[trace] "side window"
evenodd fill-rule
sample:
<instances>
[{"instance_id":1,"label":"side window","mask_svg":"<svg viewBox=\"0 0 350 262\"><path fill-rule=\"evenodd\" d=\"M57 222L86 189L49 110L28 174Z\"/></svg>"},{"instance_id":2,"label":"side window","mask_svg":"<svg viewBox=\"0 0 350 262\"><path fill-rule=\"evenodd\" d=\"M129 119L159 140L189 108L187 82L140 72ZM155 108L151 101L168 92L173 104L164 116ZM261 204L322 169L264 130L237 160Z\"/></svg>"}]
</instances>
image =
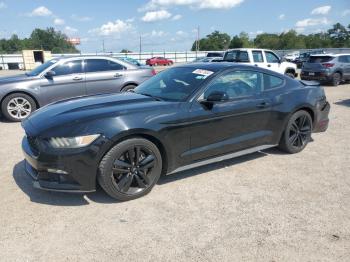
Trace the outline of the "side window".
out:
<instances>
[{"instance_id":1,"label":"side window","mask_svg":"<svg viewBox=\"0 0 350 262\"><path fill-rule=\"evenodd\" d=\"M212 92L216 91L225 92L229 99L239 98L240 97L251 96L261 91L262 83L262 73L254 71L247 71L232 71L219 76L211 82L208 88L204 93L202 98L206 99Z\"/></svg>"},{"instance_id":2,"label":"side window","mask_svg":"<svg viewBox=\"0 0 350 262\"><path fill-rule=\"evenodd\" d=\"M253 58L254 62L259 63L259 62L263 62L263 58L262 51L252 51Z\"/></svg>"},{"instance_id":3,"label":"side window","mask_svg":"<svg viewBox=\"0 0 350 262\"><path fill-rule=\"evenodd\" d=\"M67 75L74 74L82 73L82 60L75 60L73 61L69 61L54 67L52 71L56 72L55 73L55 76Z\"/></svg>"},{"instance_id":4,"label":"side window","mask_svg":"<svg viewBox=\"0 0 350 262\"><path fill-rule=\"evenodd\" d=\"M113 61L105 59L89 59L85 60L86 63L85 68L85 72L96 72L107 71L122 70L123 68L123 66Z\"/></svg>"},{"instance_id":5,"label":"side window","mask_svg":"<svg viewBox=\"0 0 350 262\"><path fill-rule=\"evenodd\" d=\"M272 75L266 74L264 74L264 90L269 90L280 87L284 82L284 80L278 77Z\"/></svg>"},{"instance_id":6,"label":"side window","mask_svg":"<svg viewBox=\"0 0 350 262\"><path fill-rule=\"evenodd\" d=\"M279 63L279 59L275 54L271 52L265 51L265 52L267 63Z\"/></svg>"},{"instance_id":7,"label":"side window","mask_svg":"<svg viewBox=\"0 0 350 262\"><path fill-rule=\"evenodd\" d=\"M346 63L350 63L350 56L344 55L343 56L339 56L338 60L340 61L338 62Z\"/></svg>"},{"instance_id":8,"label":"side window","mask_svg":"<svg viewBox=\"0 0 350 262\"><path fill-rule=\"evenodd\" d=\"M225 61L236 61L237 51L229 51L225 53L224 58Z\"/></svg>"},{"instance_id":9,"label":"side window","mask_svg":"<svg viewBox=\"0 0 350 262\"><path fill-rule=\"evenodd\" d=\"M247 51L241 51L238 53L237 60L239 62L249 62L249 58L248 53Z\"/></svg>"}]
</instances>

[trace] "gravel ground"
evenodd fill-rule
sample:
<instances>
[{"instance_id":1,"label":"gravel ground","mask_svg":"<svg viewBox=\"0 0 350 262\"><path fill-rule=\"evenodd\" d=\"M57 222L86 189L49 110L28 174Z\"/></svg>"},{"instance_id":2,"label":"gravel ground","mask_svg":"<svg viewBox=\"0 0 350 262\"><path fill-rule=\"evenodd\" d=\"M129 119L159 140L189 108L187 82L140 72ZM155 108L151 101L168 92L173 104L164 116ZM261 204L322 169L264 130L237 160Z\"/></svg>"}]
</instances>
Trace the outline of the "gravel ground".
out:
<instances>
[{"instance_id":1,"label":"gravel ground","mask_svg":"<svg viewBox=\"0 0 350 262\"><path fill-rule=\"evenodd\" d=\"M0 122L0 261L192 261L349 261L350 253L350 125L350 84L338 87L325 87L331 105L330 126L328 132L313 135L313 140L302 153L291 155L284 154L274 149L195 169L162 178L150 194L134 201L119 203L110 198L100 189L94 193L83 195L46 192L33 189L30 180L24 171L20 142L24 132L18 123Z\"/></svg>"}]
</instances>

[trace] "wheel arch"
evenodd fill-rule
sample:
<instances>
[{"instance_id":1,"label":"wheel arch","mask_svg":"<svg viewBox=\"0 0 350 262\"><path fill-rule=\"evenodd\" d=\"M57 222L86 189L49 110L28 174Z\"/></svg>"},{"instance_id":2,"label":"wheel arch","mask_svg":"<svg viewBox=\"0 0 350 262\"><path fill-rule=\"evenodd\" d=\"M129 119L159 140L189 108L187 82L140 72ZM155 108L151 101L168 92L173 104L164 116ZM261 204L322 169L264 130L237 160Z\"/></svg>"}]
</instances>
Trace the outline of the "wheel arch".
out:
<instances>
[{"instance_id":1,"label":"wheel arch","mask_svg":"<svg viewBox=\"0 0 350 262\"><path fill-rule=\"evenodd\" d=\"M284 72L285 74L289 72L293 72L295 74L296 73L296 69L291 67L287 67Z\"/></svg>"},{"instance_id":2,"label":"wheel arch","mask_svg":"<svg viewBox=\"0 0 350 262\"><path fill-rule=\"evenodd\" d=\"M122 86L120 90L122 90L127 86L131 85L137 87L139 84L135 82L132 81L130 82L123 83L125 84Z\"/></svg>"},{"instance_id":3,"label":"wheel arch","mask_svg":"<svg viewBox=\"0 0 350 262\"><path fill-rule=\"evenodd\" d=\"M39 107L40 109L40 105L37 99L34 95L29 92L24 91L20 90L18 91L12 91L3 96L0 102L0 106L2 104L4 99L10 95L15 94L22 94L27 95L32 98L36 105L37 110Z\"/></svg>"},{"instance_id":4,"label":"wheel arch","mask_svg":"<svg viewBox=\"0 0 350 262\"><path fill-rule=\"evenodd\" d=\"M169 165L169 152L167 151L165 146L161 139L159 138L155 135L149 132L145 131L143 131L135 130L135 131L121 134L116 137L111 139L112 142L110 144L103 154L100 160L116 145L119 143L128 139L135 138L143 138L150 141L154 144L156 145L160 152L162 157L162 175L167 173Z\"/></svg>"}]
</instances>

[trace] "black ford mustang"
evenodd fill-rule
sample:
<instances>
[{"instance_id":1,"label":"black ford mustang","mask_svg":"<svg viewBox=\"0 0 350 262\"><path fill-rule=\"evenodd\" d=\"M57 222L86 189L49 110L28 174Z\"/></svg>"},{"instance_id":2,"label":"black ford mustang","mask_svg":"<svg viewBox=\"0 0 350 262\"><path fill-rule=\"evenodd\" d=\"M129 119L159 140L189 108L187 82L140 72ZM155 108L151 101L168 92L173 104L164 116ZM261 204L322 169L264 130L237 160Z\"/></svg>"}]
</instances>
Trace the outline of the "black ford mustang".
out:
<instances>
[{"instance_id":1,"label":"black ford mustang","mask_svg":"<svg viewBox=\"0 0 350 262\"><path fill-rule=\"evenodd\" d=\"M144 195L150 191L162 174L170 173L276 146L289 153L297 153L304 149L311 137L311 133L325 131L328 126L328 115L330 107L326 99L324 91L318 84L301 82L279 74L260 68L229 63L181 65L162 72L142 84L132 92L113 95L101 95L84 97L58 102L42 108L33 114L22 123L26 133L22 145L26 160L26 170L33 178L35 187L47 190L74 192L84 192L95 191L97 181L109 195L120 200L130 200Z\"/></svg>"}]
</instances>

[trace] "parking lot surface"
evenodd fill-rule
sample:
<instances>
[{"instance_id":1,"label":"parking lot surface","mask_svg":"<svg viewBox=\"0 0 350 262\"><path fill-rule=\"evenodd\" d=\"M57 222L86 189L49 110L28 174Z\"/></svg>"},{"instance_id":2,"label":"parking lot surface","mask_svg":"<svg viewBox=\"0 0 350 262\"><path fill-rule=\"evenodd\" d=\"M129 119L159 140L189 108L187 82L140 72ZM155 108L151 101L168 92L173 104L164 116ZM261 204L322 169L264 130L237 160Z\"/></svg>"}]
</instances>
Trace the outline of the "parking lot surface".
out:
<instances>
[{"instance_id":1,"label":"parking lot surface","mask_svg":"<svg viewBox=\"0 0 350 262\"><path fill-rule=\"evenodd\" d=\"M273 149L163 177L150 194L137 200L119 203L110 198L100 189L90 194L67 194L41 191L32 188L31 179L25 174L20 144L24 134L19 123L9 123L1 118L0 123L0 261L182 261L349 261L350 250L350 84L337 87L324 87L331 105L330 126L327 132L313 135L313 140L302 153L289 155Z\"/></svg>"}]
</instances>

